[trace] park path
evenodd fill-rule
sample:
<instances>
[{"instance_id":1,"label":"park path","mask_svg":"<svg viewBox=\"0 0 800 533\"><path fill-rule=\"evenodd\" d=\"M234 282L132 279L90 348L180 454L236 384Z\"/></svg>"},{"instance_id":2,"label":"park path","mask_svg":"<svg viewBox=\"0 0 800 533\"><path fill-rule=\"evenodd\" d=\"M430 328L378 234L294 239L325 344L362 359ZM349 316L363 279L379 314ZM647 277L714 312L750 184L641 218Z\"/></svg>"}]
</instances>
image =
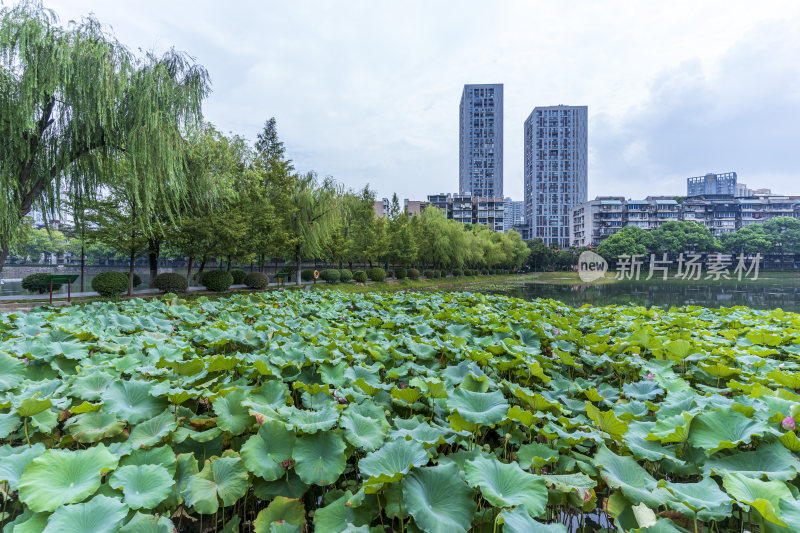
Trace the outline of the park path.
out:
<instances>
[{"instance_id":1,"label":"park path","mask_svg":"<svg viewBox=\"0 0 800 533\"><path fill-rule=\"evenodd\" d=\"M50 296L49 293L44 295L36 294L10 295L0 296L0 313L6 313L18 311L28 311L37 306L44 305L48 305ZM64 306L69 305L66 293L54 293L53 298L53 306ZM161 294L161 290L148 288L146 289L138 289L133 291L133 297L146 295ZM99 297L99 293L92 291L85 291L83 292L72 292L71 298ZM187 292L202 292L207 290L203 287L195 286L188 288ZM231 289L245 289L247 288L244 284L231 285ZM270 287L278 287L281 285L275 281L269 284ZM314 281L306 282L304 280L303 285L310 285ZM294 286L295 282L283 286Z\"/></svg>"}]
</instances>

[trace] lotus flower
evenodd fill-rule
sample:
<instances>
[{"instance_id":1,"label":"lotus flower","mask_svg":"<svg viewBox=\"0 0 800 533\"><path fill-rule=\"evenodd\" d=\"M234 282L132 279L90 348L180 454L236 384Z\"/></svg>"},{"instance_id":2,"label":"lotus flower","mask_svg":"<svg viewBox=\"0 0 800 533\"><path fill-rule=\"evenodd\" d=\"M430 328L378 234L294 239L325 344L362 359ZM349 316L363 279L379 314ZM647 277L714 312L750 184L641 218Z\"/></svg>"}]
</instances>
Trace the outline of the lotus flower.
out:
<instances>
[{"instance_id":1,"label":"lotus flower","mask_svg":"<svg viewBox=\"0 0 800 533\"><path fill-rule=\"evenodd\" d=\"M649 381L653 381L653 380L655 377L655 375L651 373L649 373L646 375L646 379Z\"/></svg>"},{"instance_id":2,"label":"lotus flower","mask_svg":"<svg viewBox=\"0 0 800 533\"><path fill-rule=\"evenodd\" d=\"M560 333L561 332L557 329L554 329L554 333L555 335L559 335Z\"/></svg>"},{"instance_id":3,"label":"lotus flower","mask_svg":"<svg viewBox=\"0 0 800 533\"><path fill-rule=\"evenodd\" d=\"M792 416L787 416L782 420L781 425L784 429L789 430L794 430L795 428L795 420Z\"/></svg>"}]
</instances>

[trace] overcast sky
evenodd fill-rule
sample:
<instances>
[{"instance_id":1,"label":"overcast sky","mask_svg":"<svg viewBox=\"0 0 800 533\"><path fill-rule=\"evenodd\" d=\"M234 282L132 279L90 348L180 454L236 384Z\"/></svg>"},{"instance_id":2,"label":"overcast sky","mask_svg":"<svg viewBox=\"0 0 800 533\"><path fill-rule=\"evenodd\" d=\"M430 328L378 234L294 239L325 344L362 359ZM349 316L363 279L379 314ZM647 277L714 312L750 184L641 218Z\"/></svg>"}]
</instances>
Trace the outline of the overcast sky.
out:
<instances>
[{"instance_id":1,"label":"overcast sky","mask_svg":"<svg viewBox=\"0 0 800 533\"><path fill-rule=\"evenodd\" d=\"M128 47L162 51L172 46L190 53L209 70L214 89L205 106L206 117L221 129L253 139L267 117L276 116L280 135L298 169L332 176L353 189L369 183L381 197L396 192L400 198L422 199L432 193L458 190L458 107L463 83L505 83L505 195L522 200L523 122L535 105L589 105L589 195L616 195L685 194L685 177L711 172L738 171L740 183L800 195L800 1L710 1L630 2L626 1L512 2L408 0L400 1L161 1L44 0L66 22L92 12Z\"/></svg>"}]
</instances>

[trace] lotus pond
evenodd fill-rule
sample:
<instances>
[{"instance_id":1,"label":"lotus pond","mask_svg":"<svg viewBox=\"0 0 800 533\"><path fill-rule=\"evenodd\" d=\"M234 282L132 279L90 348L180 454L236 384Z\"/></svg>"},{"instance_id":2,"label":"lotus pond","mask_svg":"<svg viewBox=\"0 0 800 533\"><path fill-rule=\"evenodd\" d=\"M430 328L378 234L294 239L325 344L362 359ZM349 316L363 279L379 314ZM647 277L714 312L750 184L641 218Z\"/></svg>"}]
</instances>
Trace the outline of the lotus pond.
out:
<instances>
[{"instance_id":1,"label":"lotus pond","mask_svg":"<svg viewBox=\"0 0 800 533\"><path fill-rule=\"evenodd\" d=\"M525 301L504 296L463 293L379 293L348 295L334 291L285 291L186 302L175 297L87 305L0 316L0 491L4 532L341 532L557 532L796 531L800 520L800 442L794 428L800 397L800 314L747 309L608 307L573 308L551 300Z\"/></svg>"}]
</instances>

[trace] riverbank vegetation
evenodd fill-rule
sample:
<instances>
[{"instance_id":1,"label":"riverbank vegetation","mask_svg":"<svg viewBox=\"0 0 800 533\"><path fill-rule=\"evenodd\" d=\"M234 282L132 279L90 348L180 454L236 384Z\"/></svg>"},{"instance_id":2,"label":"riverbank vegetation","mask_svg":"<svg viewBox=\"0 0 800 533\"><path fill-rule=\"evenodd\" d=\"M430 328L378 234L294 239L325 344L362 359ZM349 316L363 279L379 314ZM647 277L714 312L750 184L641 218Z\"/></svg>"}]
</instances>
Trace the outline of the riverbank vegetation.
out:
<instances>
[{"instance_id":1,"label":"riverbank vegetation","mask_svg":"<svg viewBox=\"0 0 800 533\"><path fill-rule=\"evenodd\" d=\"M375 293L360 295L329 291L282 291L189 302L176 297L38 310L26 315L1 315L0 450L6 528L47 528L54 531L179 530L303 531L462 531L492 529L507 531L592 531L617 527L630 531L790 531L800 517L800 502L795 487L800 464L796 431L800 317L791 313L730 309L569 308L552 301L527 301L465 293Z\"/></svg>"}]
</instances>

